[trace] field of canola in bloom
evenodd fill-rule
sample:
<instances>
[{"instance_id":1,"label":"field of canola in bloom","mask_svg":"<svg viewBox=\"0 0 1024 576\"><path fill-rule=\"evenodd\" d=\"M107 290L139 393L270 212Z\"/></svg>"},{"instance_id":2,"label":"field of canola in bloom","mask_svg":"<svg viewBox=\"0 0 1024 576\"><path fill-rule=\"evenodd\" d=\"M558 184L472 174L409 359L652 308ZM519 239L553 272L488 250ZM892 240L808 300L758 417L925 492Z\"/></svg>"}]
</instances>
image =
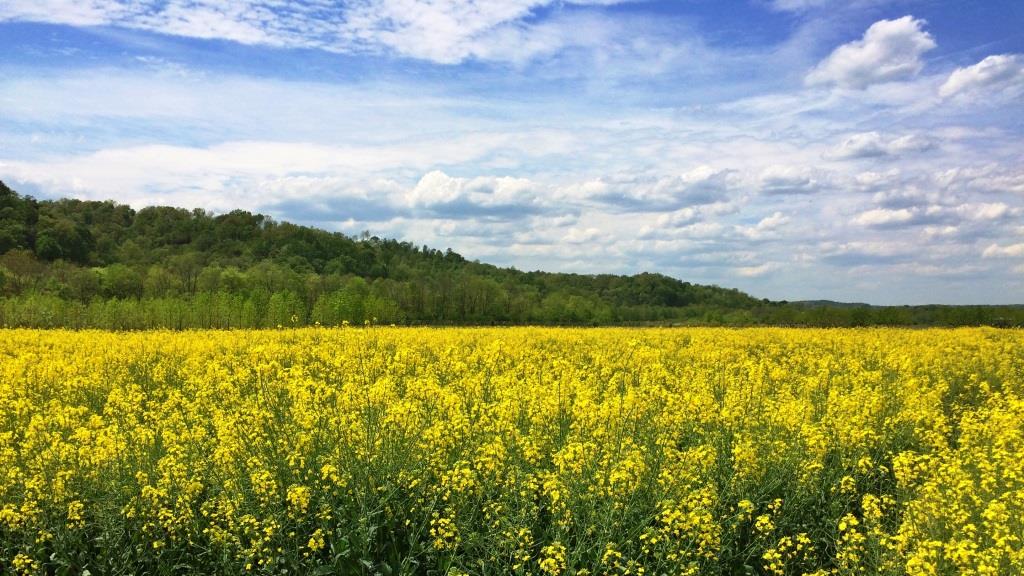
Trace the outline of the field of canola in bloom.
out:
<instances>
[{"instance_id":1,"label":"field of canola in bloom","mask_svg":"<svg viewBox=\"0 0 1024 576\"><path fill-rule=\"evenodd\" d=\"M496 329L310 328L298 330L201 332L0 331L0 574L532 574L537 575L666 574L1024 574L1024 332L1007 330L607 329L500 328Z\"/></svg>"}]
</instances>

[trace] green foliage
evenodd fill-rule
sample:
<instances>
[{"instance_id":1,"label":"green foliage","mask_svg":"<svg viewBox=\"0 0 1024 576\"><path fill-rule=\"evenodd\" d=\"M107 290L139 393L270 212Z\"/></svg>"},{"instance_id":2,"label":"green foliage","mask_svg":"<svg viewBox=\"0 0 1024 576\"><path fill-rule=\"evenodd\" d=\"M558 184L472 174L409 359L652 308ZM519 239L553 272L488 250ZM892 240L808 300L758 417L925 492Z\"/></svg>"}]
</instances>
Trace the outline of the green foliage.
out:
<instances>
[{"instance_id":1,"label":"green foliage","mask_svg":"<svg viewBox=\"0 0 1024 576\"><path fill-rule=\"evenodd\" d=\"M5 325L149 328L249 327L376 322L402 324L556 324L579 325L630 324L808 325L823 326L898 325L1024 325L1024 307L890 307L838 306L831 303L791 304L757 300L737 290L693 284L650 272L631 276L526 272L469 261L451 250L443 251L363 234L360 238L272 220L266 216L238 210L222 215L170 207L148 207L137 211L117 203L73 200L39 201L18 194L0 182L0 293ZM103 318L96 310L121 317Z\"/></svg>"},{"instance_id":2,"label":"green foliage","mask_svg":"<svg viewBox=\"0 0 1024 576\"><path fill-rule=\"evenodd\" d=\"M30 198L23 198L0 181L0 254L19 248L24 249L33 247L34 239L31 233L38 218L38 209L35 202Z\"/></svg>"},{"instance_id":3,"label":"green foliage","mask_svg":"<svg viewBox=\"0 0 1024 576\"><path fill-rule=\"evenodd\" d=\"M137 298L142 295L143 283L141 275L134 269L124 264L117 263L109 266L102 270L101 279L101 285L104 296L123 299L130 298Z\"/></svg>"}]
</instances>

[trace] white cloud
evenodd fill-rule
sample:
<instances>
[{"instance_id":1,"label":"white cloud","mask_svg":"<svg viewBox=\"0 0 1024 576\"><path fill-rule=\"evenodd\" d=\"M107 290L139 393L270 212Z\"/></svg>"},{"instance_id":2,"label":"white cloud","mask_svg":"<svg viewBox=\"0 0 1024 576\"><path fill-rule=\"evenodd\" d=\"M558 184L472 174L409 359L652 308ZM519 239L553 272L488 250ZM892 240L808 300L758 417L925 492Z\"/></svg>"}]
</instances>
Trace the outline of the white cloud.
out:
<instances>
[{"instance_id":1,"label":"white cloud","mask_svg":"<svg viewBox=\"0 0 1024 576\"><path fill-rule=\"evenodd\" d=\"M451 177L438 169L424 175L405 197L409 207L426 209L453 217L491 217L512 218L525 216L538 210L542 204L542 198L537 185L528 179L511 177L487 177L465 178Z\"/></svg>"},{"instance_id":2,"label":"white cloud","mask_svg":"<svg viewBox=\"0 0 1024 576\"><path fill-rule=\"evenodd\" d=\"M845 242L826 242L821 245L821 255L823 260L828 263L852 269L859 267L875 265L889 265L895 262L910 260L922 254L920 248L903 242L886 239L874 239L870 240L857 240Z\"/></svg>"},{"instance_id":3,"label":"white cloud","mask_svg":"<svg viewBox=\"0 0 1024 576\"><path fill-rule=\"evenodd\" d=\"M1016 243L1018 244L1004 245L992 244L985 248L982 254L983 258L1017 257L1024 256L1024 243Z\"/></svg>"},{"instance_id":4,"label":"white cloud","mask_svg":"<svg viewBox=\"0 0 1024 576\"><path fill-rule=\"evenodd\" d=\"M758 223L753 226L745 227L738 227L738 232L744 236L753 240L757 240L773 236L779 230L791 221L791 218L779 211L775 211L774 213L761 219Z\"/></svg>"},{"instance_id":5,"label":"white cloud","mask_svg":"<svg viewBox=\"0 0 1024 576\"><path fill-rule=\"evenodd\" d=\"M328 44L331 29L341 22L341 6L312 6L295 3L285 4L270 0L88 0L84 3L74 0L11 0L0 6L0 20L31 21L85 26L106 25L205 39L222 39L241 43L296 47L312 47Z\"/></svg>"},{"instance_id":6,"label":"white cloud","mask_svg":"<svg viewBox=\"0 0 1024 576\"><path fill-rule=\"evenodd\" d=\"M580 22L561 21L539 25L525 21L536 11L568 4L582 6L608 6L633 0L476 0L472 2L457 0L328 0L313 3L281 2L277 0L62 0L11 0L0 4L0 21L30 21L85 26L106 25L202 39L222 39L246 44L296 48L312 48L340 52L388 51L399 55L446 64L458 63L468 59L519 61L554 52L568 45L579 45L584 37L600 43L602 36L591 19L589 34L573 34L574 26L577 33Z\"/></svg>"},{"instance_id":7,"label":"white cloud","mask_svg":"<svg viewBox=\"0 0 1024 576\"><path fill-rule=\"evenodd\" d=\"M957 235L961 231L957 226L948 225L944 226L927 226L923 228L923 232L927 238L932 239L936 238L953 237Z\"/></svg>"},{"instance_id":8,"label":"white cloud","mask_svg":"<svg viewBox=\"0 0 1024 576\"><path fill-rule=\"evenodd\" d=\"M482 132L395 143L329 145L303 142L257 141L234 141L208 146L143 145L104 149L91 153L30 161L7 161L3 171L14 179L44 185L55 194L73 193L104 199L114 191L124 201L142 204L177 193L208 187L196 206L214 208L209 204L220 201L216 196L224 190L263 180L293 176L312 176L319 177L348 175L349 179L365 179L396 174L424 174L439 165L475 162L491 154L507 153L519 156L533 149L541 155L548 154L536 137ZM496 204L526 193L518 179L495 178L490 181L476 179L458 183L459 194L487 196Z\"/></svg>"},{"instance_id":9,"label":"white cloud","mask_svg":"<svg viewBox=\"0 0 1024 576\"><path fill-rule=\"evenodd\" d=\"M824 185L818 172L810 168L802 167L773 165L763 170L759 177L760 189L763 194L776 195L810 194L820 191Z\"/></svg>"},{"instance_id":10,"label":"white cloud","mask_svg":"<svg viewBox=\"0 0 1024 576\"><path fill-rule=\"evenodd\" d=\"M993 221L1002 219L1019 214L1019 210L1013 208L1002 202L990 203L963 204L956 207L952 210L959 216L967 220L976 221Z\"/></svg>"},{"instance_id":11,"label":"white cloud","mask_svg":"<svg viewBox=\"0 0 1024 576\"><path fill-rule=\"evenodd\" d=\"M960 95L973 95L983 98L990 98L1002 91L1019 92L1024 89L1024 55L1018 54L990 55L978 63L968 67L962 67L955 70L942 85L939 89L940 97L948 98Z\"/></svg>"},{"instance_id":12,"label":"white cloud","mask_svg":"<svg viewBox=\"0 0 1024 576\"><path fill-rule=\"evenodd\" d=\"M790 218L781 212L777 211L771 215L766 217L759 221L755 228L762 231L776 229L790 221Z\"/></svg>"},{"instance_id":13,"label":"white cloud","mask_svg":"<svg viewBox=\"0 0 1024 576\"><path fill-rule=\"evenodd\" d=\"M698 221L701 217L701 211L694 207L686 207L681 209L660 215L657 221L659 228L677 228L692 224Z\"/></svg>"},{"instance_id":14,"label":"white cloud","mask_svg":"<svg viewBox=\"0 0 1024 576\"><path fill-rule=\"evenodd\" d=\"M884 189L891 188L900 182L901 173L898 169L894 168L884 172L872 171L861 172L855 175L853 181L857 188L866 191L876 191Z\"/></svg>"},{"instance_id":15,"label":"white cloud","mask_svg":"<svg viewBox=\"0 0 1024 576\"><path fill-rule=\"evenodd\" d=\"M996 163L990 163L984 165L953 168L942 172L935 176L936 183L946 189L955 191L962 190L995 193L1003 193L1024 194L1024 170L1017 168L1012 168Z\"/></svg>"},{"instance_id":16,"label":"white cloud","mask_svg":"<svg viewBox=\"0 0 1024 576\"><path fill-rule=\"evenodd\" d=\"M872 201L881 207L890 209L909 208L919 208L924 206L940 204L949 200L940 193L931 189L925 190L914 187L894 188L881 190L872 195Z\"/></svg>"},{"instance_id":17,"label":"white cloud","mask_svg":"<svg viewBox=\"0 0 1024 576\"><path fill-rule=\"evenodd\" d=\"M865 226L874 227L888 226L908 223L915 219L915 212L910 209L902 208L904 209L875 209L869 210L860 214L854 219L854 223Z\"/></svg>"},{"instance_id":18,"label":"white cloud","mask_svg":"<svg viewBox=\"0 0 1024 576\"><path fill-rule=\"evenodd\" d=\"M880 134L876 131L851 135L826 156L840 159L857 158L871 158L885 156L889 154Z\"/></svg>"},{"instance_id":19,"label":"white cloud","mask_svg":"<svg viewBox=\"0 0 1024 576\"><path fill-rule=\"evenodd\" d=\"M609 32L610 21L587 19L575 20L576 30L565 20L556 20L528 25L522 21L539 9L562 3L551 0L479 0L470 3L459 0L411 1L391 0L360 0L352 3L346 11L343 38L355 45L366 44L383 46L401 55L442 63L453 64L472 58L483 60L520 61L555 52L567 46L600 42ZM613 5L627 0L577 0L564 3L579 5ZM587 33L579 34L580 26L586 28Z\"/></svg>"},{"instance_id":20,"label":"white cloud","mask_svg":"<svg viewBox=\"0 0 1024 576\"><path fill-rule=\"evenodd\" d=\"M706 239L721 240L724 232L727 228L718 222L698 222L679 229L680 235L682 237Z\"/></svg>"},{"instance_id":21,"label":"white cloud","mask_svg":"<svg viewBox=\"0 0 1024 576\"><path fill-rule=\"evenodd\" d=\"M867 132L854 134L845 139L840 145L826 154L826 158L843 159L875 158L927 151L935 148L935 143L932 139L916 134L910 134L897 137L886 136L876 131Z\"/></svg>"},{"instance_id":22,"label":"white cloud","mask_svg":"<svg viewBox=\"0 0 1024 576\"><path fill-rule=\"evenodd\" d=\"M845 44L837 48L805 77L807 85L836 85L844 88L863 89L873 84L909 79L919 73L923 66L921 55L937 46L935 42L923 28L925 22L909 15L893 20L882 20L875 23L866 31L862 39Z\"/></svg>"},{"instance_id":23,"label":"white cloud","mask_svg":"<svg viewBox=\"0 0 1024 576\"><path fill-rule=\"evenodd\" d=\"M443 63L457 63L474 54L476 42L481 36L494 33L495 29L507 23L516 22L547 2L540 0L483 1L470 4L453 0L443 0L435 2L401 2L385 0L361 0L353 3L346 16L347 20L343 34L354 44L366 43L383 45L400 54Z\"/></svg>"},{"instance_id":24,"label":"white cloud","mask_svg":"<svg viewBox=\"0 0 1024 576\"><path fill-rule=\"evenodd\" d=\"M84 26L108 24L112 20L121 16L127 7L108 0L9 0L0 4L0 21L7 20L33 21Z\"/></svg>"},{"instance_id":25,"label":"white cloud","mask_svg":"<svg viewBox=\"0 0 1024 576\"><path fill-rule=\"evenodd\" d=\"M738 178L733 170L717 168L706 165L702 165L678 174L661 175L646 173L619 173L569 185L560 190L561 194L583 200L589 200L620 207L627 210L664 211L676 210L681 207L711 204L728 200L731 192L738 183Z\"/></svg>"},{"instance_id":26,"label":"white cloud","mask_svg":"<svg viewBox=\"0 0 1024 576\"><path fill-rule=\"evenodd\" d=\"M766 262L759 265L753 266L737 267L735 270L736 274L742 277L752 278L763 276L775 270L778 266L777 264L770 262Z\"/></svg>"},{"instance_id":27,"label":"white cloud","mask_svg":"<svg viewBox=\"0 0 1024 576\"><path fill-rule=\"evenodd\" d=\"M739 211L739 205L731 202L718 202L711 204L704 204L696 206L689 206L661 214L652 222L645 220L638 232L638 238L654 239L708 237L721 234L727 228L720 222ZM638 216L644 216L649 213L640 212Z\"/></svg>"},{"instance_id":28,"label":"white cloud","mask_svg":"<svg viewBox=\"0 0 1024 576\"><path fill-rule=\"evenodd\" d=\"M897 228L903 226L927 224L941 224L958 225L967 223L982 224L989 226L1019 214L1020 210L1002 202L990 203L964 203L953 206L946 206L927 203L930 194L922 194L913 197L901 206L900 202L884 202L891 207L869 209L861 213L853 219L853 223L870 228ZM934 236L937 231L947 230L945 228L931 227L925 232Z\"/></svg>"},{"instance_id":29,"label":"white cloud","mask_svg":"<svg viewBox=\"0 0 1024 576\"><path fill-rule=\"evenodd\" d=\"M572 244L585 244L594 242L599 237L601 233L599 229L594 227L583 228L571 227L568 231L562 238L562 241Z\"/></svg>"}]
</instances>

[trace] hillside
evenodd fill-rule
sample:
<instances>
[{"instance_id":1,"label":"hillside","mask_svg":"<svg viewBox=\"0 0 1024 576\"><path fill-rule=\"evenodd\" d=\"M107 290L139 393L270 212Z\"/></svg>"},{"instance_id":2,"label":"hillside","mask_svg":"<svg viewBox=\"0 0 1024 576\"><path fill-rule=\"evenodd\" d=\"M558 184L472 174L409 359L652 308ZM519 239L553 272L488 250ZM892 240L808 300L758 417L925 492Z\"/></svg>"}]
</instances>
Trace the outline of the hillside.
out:
<instances>
[{"instance_id":1,"label":"hillside","mask_svg":"<svg viewBox=\"0 0 1024 576\"><path fill-rule=\"evenodd\" d=\"M751 309L761 302L736 290L692 284L654 273L629 276L526 272L469 261L457 253L371 236L357 238L284 222L240 210L221 215L162 206L136 210L118 203L73 200L41 201L21 196L0 182L0 267L4 295L48 294L83 303L99 299L194 298L202 294L230 294L248 301L256 315L265 314L274 296L287 312L274 320L319 317L330 324L339 319L355 322L371 316L382 322L419 323L603 323L681 318L697 311Z\"/></svg>"},{"instance_id":2,"label":"hillside","mask_svg":"<svg viewBox=\"0 0 1024 576\"><path fill-rule=\"evenodd\" d=\"M924 308L812 307L758 300L735 289L693 284L650 272L631 276L526 272L467 260L457 253L367 235L357 238L271 219L267 216L238 210L219 215L159 205L138 210L111 201L35 200L0 184L0 325L132 328L241 327L376 322L406 324L627 324L632 323L854 325L871 324L1020 324L1024 312L1006 307L957 307L937 313Z\"/></svg>"}]
</instances>

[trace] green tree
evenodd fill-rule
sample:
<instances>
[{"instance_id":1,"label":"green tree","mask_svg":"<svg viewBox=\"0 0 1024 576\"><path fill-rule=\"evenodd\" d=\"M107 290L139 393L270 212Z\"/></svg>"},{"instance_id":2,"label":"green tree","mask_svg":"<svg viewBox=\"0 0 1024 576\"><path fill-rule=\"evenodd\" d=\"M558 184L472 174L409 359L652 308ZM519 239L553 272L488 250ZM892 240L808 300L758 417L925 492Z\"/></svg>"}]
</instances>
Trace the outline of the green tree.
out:
<instances>
[{"instance_id":1,"label":"green tree","mask_svg":"<svg viewBox=\"0 0 1024 576\"><path fill-rule=\"evenodd\" d=\"M101 284L104 295L110 297L123 299L140 297L142 293L142 279L138 272L128 266L118 263L109 266L101 270Z\"/></svg>"}]
</instances>

